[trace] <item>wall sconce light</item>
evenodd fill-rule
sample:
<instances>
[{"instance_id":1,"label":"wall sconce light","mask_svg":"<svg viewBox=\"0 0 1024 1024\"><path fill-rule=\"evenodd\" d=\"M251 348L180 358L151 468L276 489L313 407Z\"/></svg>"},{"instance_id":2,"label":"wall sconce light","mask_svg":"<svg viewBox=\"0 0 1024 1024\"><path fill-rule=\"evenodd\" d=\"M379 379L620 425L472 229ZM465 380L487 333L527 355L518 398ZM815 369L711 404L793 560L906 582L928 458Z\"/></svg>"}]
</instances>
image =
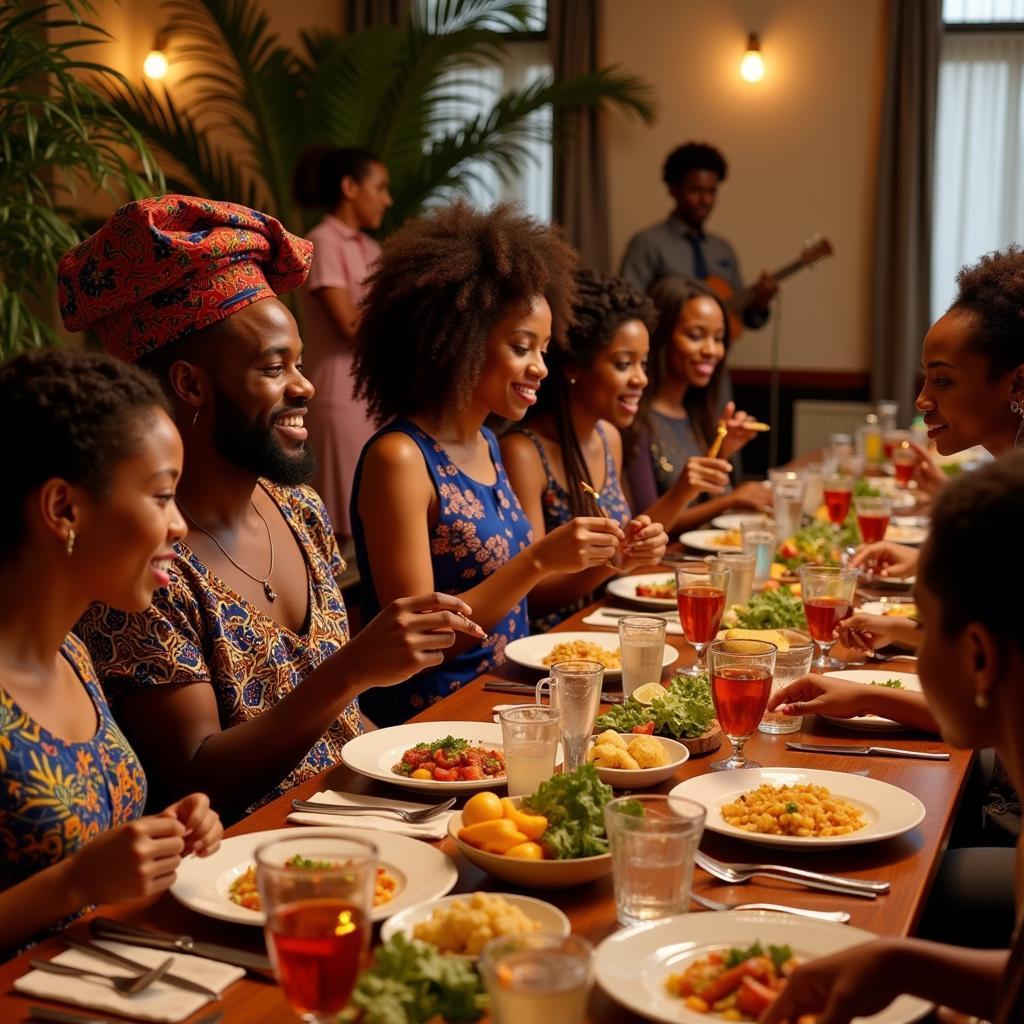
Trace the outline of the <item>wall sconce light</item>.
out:
<instances>
[{"instance_id":1,"label":"wall sconce light","mask_svg":"<svg viewBox=\"0 0 1024 1024\"><path fill-rule=\"evenodd\" d=\"M155 37L154 42L143 63L143 72L146 77L155 81L163 80L169 72L169 61L165 52L166 40L164 36L159 34Z\"/></svg>"},{"instance_id":2,"label":"wall sconce light","mask_svg":"<svg viewBox=\"0 0 1024 1024\"><path fill-rule=\"evenodd\" d=\"M747 46L742 58L740 66L740 76L749 83L757 83L764 77L765 71L764 61L761 52L759 38L756 33L750 33L748 37Z\"/></svg>"}]
</instances>

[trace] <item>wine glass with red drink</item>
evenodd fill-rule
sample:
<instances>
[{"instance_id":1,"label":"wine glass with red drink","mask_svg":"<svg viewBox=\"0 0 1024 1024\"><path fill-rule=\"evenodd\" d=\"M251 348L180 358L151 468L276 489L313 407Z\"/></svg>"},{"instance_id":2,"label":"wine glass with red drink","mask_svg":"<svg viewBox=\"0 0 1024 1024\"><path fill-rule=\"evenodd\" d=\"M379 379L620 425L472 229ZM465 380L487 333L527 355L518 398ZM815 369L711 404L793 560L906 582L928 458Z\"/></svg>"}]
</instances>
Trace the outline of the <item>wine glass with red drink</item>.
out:
<instances>
[{"instance_id":1,"label":"wine glass with red drink","mask_svg":"<svg viewBox=\"0 0 1024 1024\"><path fill-rule=\"evenodd\" d=\"M777 652L777 646L763 640L714 640L708 647L712 697L719 725L732 744L733 750L729 757L709 763L712 770L725 770L761 767L743 757L743 747L760 723L769 699Z\"/></svg>"},{"instance_id":2,"label":"wine glass with red drink","mask_svg":"<svg viewBox=\"0 0 1024 1024\"><path fill-rule=\"evenodd\" d=\"M266 942L275 975L297 1015L310 1024L334 1023L339 1012L347 1006L369 946L373 900L378 859L377 848L369 841L332 832L302 831L300 835L268 843L256 849L257 881L266 918L265 929Z\"/></svg>"},{"instance_id":3,"label":"wine glass with red drink","mask_svg":"<svg viewBox=\"0 0 1024 1024\"><path fill-rule=\"evenodd\" d=\"M823 670L843 667L843 663L830 657L829 652L835 641L834 632L837 623L848 615L852 606L859 569L842 566L804 565L798 570L804 609L809 631L819 650L819 655L812 664L812 668Z\"/></svg>"},{"instance_id":4,"label":"wine glass with red drink","mask_svg":"<svg viewBox=\"0 0 1024 1024\"><path fill-rule=\"evenodd\" d=\"M693 562L676 568L677 601L683 633L687 641L695 648L697 656L696 664L680 671L683 675L695 676L705 672L704 649L717 635L725 607L731 572L717 563L713 565L702 562Z\"/></svg>"},{"instance_id":5,"label":"wine glass with red drink","mask_svg":"<svg viewBox=\"0 0 1024 1024\"><path fill-rule=\"evenodd\" d=\"M858 496L855 500L857 523L864 544L872 544L883 540L889 525L892 512L892 499L882 496L878 497Z\"/></svg>"},{"instance_id":6,"label":"wine glass with red drink","mask_svg":"<svg viewBox=\"0 0 1024 1024\"><path fill-rule=\"evenodd\" d=\"M891 459L896 480L899 486L905 488L909 487L912 479L914 470L919 460L917 453L910 446L909 440L902 440L893 447Z\"/></svg>"},{"instance_id":7,"label":"wine glass with red drink","mask_svg":"<svg viewBox=\"0 0 1024 1024\"><path fill-rule=\"evenodd\" d=\"M823 480L823 497L831 524L838 530L844 523L849 513L851 505L853 484L853 478L845 474L826 475Z\"/></svg>"}]
</instances>

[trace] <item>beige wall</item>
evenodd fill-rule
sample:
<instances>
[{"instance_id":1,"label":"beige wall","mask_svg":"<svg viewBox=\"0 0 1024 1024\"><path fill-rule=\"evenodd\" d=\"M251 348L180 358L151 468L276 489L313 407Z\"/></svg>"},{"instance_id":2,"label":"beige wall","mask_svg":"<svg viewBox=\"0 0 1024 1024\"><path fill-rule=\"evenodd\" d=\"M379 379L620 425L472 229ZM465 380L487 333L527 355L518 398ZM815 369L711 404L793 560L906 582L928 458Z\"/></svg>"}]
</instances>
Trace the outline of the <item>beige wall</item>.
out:
<instances>
[{"instance_id":1,"label":"beige wall","mask_svg":"<svg viewBox=\"0 0 1024 1024\"><path fill-rule=\"evenodd\" d=\"M833 241L836 255L815 269L797 274L782 287L781 365L791 367L845 370L868 368L870 319L868 310L877 142L883 80L885 0L605 0L603 59L646 77L658 90L659 121L650 128L617 117L608 119L613 258L620 259L630 235L665 216L672 206L659 177L665 154L688 138L715 142L725 154L731 167L709 226L735 243L748 280L763 267L775 268L795 257L805 237L817 232ZM737 367L770 366L770 327L745 334L730 358ZM753 86L739 79L738 67L748 31L760 32L767 75Z\"/></svg>"}]
</instances>

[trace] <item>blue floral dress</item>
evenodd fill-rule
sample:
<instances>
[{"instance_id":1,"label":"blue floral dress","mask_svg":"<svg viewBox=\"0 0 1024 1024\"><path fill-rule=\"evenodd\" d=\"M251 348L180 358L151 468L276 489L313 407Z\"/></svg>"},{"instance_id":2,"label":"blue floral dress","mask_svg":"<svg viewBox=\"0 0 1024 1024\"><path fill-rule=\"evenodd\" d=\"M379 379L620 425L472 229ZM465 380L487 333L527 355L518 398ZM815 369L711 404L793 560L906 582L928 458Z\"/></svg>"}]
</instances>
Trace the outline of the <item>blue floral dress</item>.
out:
<instances>
[{"instance_id":1,"label":"blue floral dress","mask_svg":"<svg viewBox=\"0 0 1024 1024\"><path fill-rule=\"evenodd\" d=\"M527 428L517 428L515 432L521 433L533 443L537 450L545 471L546 479L542 500L545 531L549 533L573 519L568 492L556 479L540 438ZM602 441L605 459L605 480L600 493L600 508L624 527L632 519L632 513L623 491L613 457L603 427L598 423L597 429ZM545 632L582 608L589 602L589 596L584 596L579 601L532 620L531 628L534 633Z\"/></svg>"},{"instance_id":2,"label":"blue floral dress","mask_svg":"<svg viewBox=\"0 0 1024 1024\"><path fill-rule=\"evenodd\" d=\"M70 742L53 735L18 706L17 702L0 686L0 866L0 892L77 852L80 848L106 830L133 820L142 814L146 798L146 777L133 751L116 724L102 695L89 655L78 638L68 634L61 650L87 691L96 710L98 726L92 738L82 742Z\"/></svg>"},{"instance_id":3,"label":"blue floral dress","mask_svg":"<svg viewBox=\"0 0 1024 1024\"><path fill-rule=\"evenodd\" d=\"M399 431L410 437L418 445L438 496L439 508L437 520L429 529L433 583L436 590L454 595L469 590L509 561L532 542L532 531L501 464L497 440L491 431L482 428L496 473L495 484L483 484L462 472L438 442L407 420L398 420L379 431L364 449L356 472L351 509L351 519L361 577L361 599L364 622L381 611L357 505L366 451L384 434ZM510 608L484 641L397 686L369 690L360 695L361 709L379 726L399 724L459 689L462 685L504 660L503 650L510 641L529 634L525 598Z\"/></svg>"}]
</instances>

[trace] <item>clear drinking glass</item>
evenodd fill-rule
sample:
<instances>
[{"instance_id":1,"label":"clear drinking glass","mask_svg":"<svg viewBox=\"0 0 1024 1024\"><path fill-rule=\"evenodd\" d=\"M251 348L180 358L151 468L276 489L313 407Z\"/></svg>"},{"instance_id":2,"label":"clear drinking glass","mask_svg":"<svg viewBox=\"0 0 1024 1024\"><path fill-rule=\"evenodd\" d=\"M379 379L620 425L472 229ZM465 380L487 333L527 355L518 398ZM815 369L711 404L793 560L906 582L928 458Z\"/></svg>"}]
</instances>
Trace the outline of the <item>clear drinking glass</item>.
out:
<instances>
[{"instance_id":1,"label":"clear drinking glass","mask_svg":"<svg viewBox=\"0 0 1024 1024\"><path fill-rule=\"evenodd\" d=\"M876 497L858 496L855 500L856 517L860 534L865 544L872 544L883 540L888 528L893 509L891 498L886 496Z\"/></svg>"},{"instance_id":2,"label":"clear drinking glass","mask_svg":"<svg viewBox=\"0 0 1024 1024\"><path fill-rule=\"evenodd\" d=\"M628 697L638 688L648 683L658 683L661 679L666 630L666 620L662 617L639 615L631 615L620 619L618 625L622 671L622 688L624 697Z\"/></svg>"},{"instance_id":3,"label":"clear drinking glass","mask_svg":"<svg viewBox=\"0 0 1024 1024\"><path fill-rule=\"evenodd\" d=\"M756 554L724 552L715 556L709 556L708 561L713 565L730 570L729 586L726 601L726 608L737 604L744 605L749 602L753 592Z\"/></svg>"},{"instance_id":4,"label":"clear drinking glass","mask_svg":"<svg viewBox=\"0 0 1024 1024\"><path fill-rule=\"evenodd\" d=\"M706 809L700 804L685 798L668 795L643 795L613 799L605 806L604 815L613 860L613 879L618 921L625 926L688 911L695 855L704 828Z\"/></svg>"},{"instance_id":5,"label":"clear drinking glass","mask_svg":"<svg viewBox=\"0 0 1024 1024\"><path fill-rule=\"evenodd\" d=\"M743 757L743 747L757 729L762 719L769 697L777 652L777 645L757 640L716 640L708 646L708 657L711 679L711 690L717 718L723 731L732 743L733 750L729 757L711 762L709 766L712 770L726 770L761 767Z\"/></svg>"},{"instance_id":6,"label":"clear drinking glass","mask_svg":"<svg viewBox=\"0 0 1024 1024\"><path fill-rule=\"evenodd\" d=\"M539 681L536 687L536 703L542 705L545 688L549 691L551 707L559 709L561 717L560 729L563 752L563 772L572 772L585 762L587 749L599 709L601 698L604 668L600 662L585 660L558 662L551 667L551 675Z\"/></svg>"},{"instance_id":7,"label":"clear drinking glass","mask_svg":"<svg viewBox=\"0 0 1024 1024\"><path fill-rule=\"evenodd\" d=\"M591 986L593 948L587 940L573 934L565 938L541 932L497 937L488 942L481 951L478 966L490 998L490 1011L493 1024L538 1024L542 1022L577 1024L583 1020Z\"/></svg>"},{"instance_id":8,"label":"clear drinking glass","mask_svg":"<svg viewBox=\"0 0 1024 1024\"><path fill-rule=\"evenodd\" d=\"M809 672L814 651L814 645L809 635L796 630L783 629L779 630L789 643L788 651L779 650L776 657L774 673L770 693L771 698L791 683L801 678ZM769 734L785 734L799 731L802 727L803 716L786 716L778 712L765 711L759 726L759 731Z\"/></svg>"},{"instance_id":9,"label":"clear drinking glass","mask_svg":"<svg viewBox=\"0 0 1024 1024\"><path fill-rule=\"evenodd\" d=\"M802 511L803 515L813 517L823 503L822 484L823 476L828 472L834 472L834 464L830 461L827 466L819 462L809 464L804 467L806 482Z\"/></svg>"},{"instance_id":10,"label":"clear drinking glass","mask_svg":"<svg viewBox=\"0 0 1024 1024\"><path fill-rule=\"evenodd\" d=\"M854 447L852 435L845 433L835 433L830 435L829 454L838 461L840 461L854 454Z\"/></svg>"},{"instance_id":11,"label":"clear drinking glass","mask_svg":"<svg viewBox=\"0 0 1024 1024\"><path fill-rule=\"evenodd\" d=\"M807 486L807 478L805 472L801 470L771 469L769 475L773 498L773 514L777 524L778 532L777 538L780 544L794 534L801 527L804 500Z\"/></svg>"},{"instance_id":12,"label":"clear drinking glass","mask_svg":"<svg viewBox=\"0 0 1024 1024\"><path fill-rule=\"evenodd\" d=\"M560 735L561 713L557 707L550 707L537 704L511 707L499 713L509 796L522 796L534 793L540 785L554 774L555 761Z\"/></svg>"},{"instance_id":13,"label":"clear drinking glass","mask_svg":"<svg viewBox=\"0 0 1024 1024\"><path fill-rule=\"evenodd\" d=\"M755 521L741 523L742 548L744 553L754 555L755 561L753 584L755 589L761 589L769 578L777 547L777 525L775 519L763 518Z\"/></svg>"},{"instance_id":14,"label":"clear drinking glass","mask_svg":"<svg viewBox=\"0 0 1024 1024\"><path fill-rule=\"evenodd\" d=\"M694 666L680 670L681 674L693 676L702 674L705 670L704 649L717 635L725 605L729 584L730 570L700 562L685 564L675 570L676 577L677 599L682 629L686 639L696 650L697 660Z\"/></svg>"},{"instance_id":15,"label":"clear drinking glass","mask_svg":"<svg viewBox=\"0 0 1024 1024\"><path fill-rule=\"evenodd\" d=\"M834 632L836 624L848 615L853 602L858 574L858 568L837 566L803 565L798 571L804 608L810 634L819 649L819 655L812 665L817 671L843 667L843 663L829 656L829 652L834 643Z\"/></svg>"},{"instance_id":16,"label":"clear drinking glass","mask_svg":"<svg viewBox=\"0 0 1024 1024\"><path fill-rule=\"evenodd\" d=\"M267 947L277 979L295 1012L310 1024L333 1022L349 1000L369 945L373 899L378 858L377 848L367 840L345 837L337 831L297 830L299 834L263 845L256 850L256 877L266 918L265 931ZM292 863L297 856L304 862L299 868Z\"/></svg>"}]
</instances>

